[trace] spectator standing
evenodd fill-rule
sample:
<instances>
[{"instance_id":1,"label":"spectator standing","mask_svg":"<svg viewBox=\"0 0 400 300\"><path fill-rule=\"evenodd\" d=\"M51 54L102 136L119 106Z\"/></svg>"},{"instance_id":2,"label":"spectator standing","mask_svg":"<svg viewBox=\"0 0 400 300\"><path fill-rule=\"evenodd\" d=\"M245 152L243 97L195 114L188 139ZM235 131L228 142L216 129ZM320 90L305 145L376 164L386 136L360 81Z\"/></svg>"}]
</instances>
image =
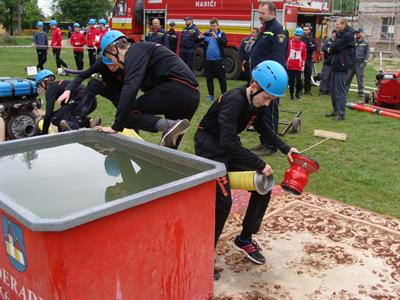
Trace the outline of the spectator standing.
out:
<instances>
[{"instance_id":1,"label":"spectator standing","mask_svg":"<svg viewBox=\"0 0 400 300\"><path fill-rule=\"evenodd\" d=\"M348 26L347 18L339 18L336 24L337 34L336 38L328 49L328 53L332 53L332 60L331 64L332 68L332 77L331 96L333 111L325 116L332 117L336 117L337 122L345 119L345 114L347 98L347 79L349 70L354 69L355 59L355 53L354 49L355 45L354 36L354 32L352 28Z\"/></svg>"},{"instance_id":2,"label":"spectator standing","mask_svg":"<svg viewBox=\"0 0 400 300\"><path fill-rule=\"evenodd\" d=\"M354 76L356 74L358 89L358 95L360 98L360 102L365 102L364 83L364 70L368 62L369 56L369 42L365 39L363 29L359 26L355 31L355 57L356 61L354 67L349 71L348 76L347 88L350 89L351 83Z\"/></svg>"},{"instance_id":3,"label":"spectator standing","mask_svg":"<svg viewBox=\"0 0 400 300\"><path fill-rule=\"evenodd\" d=\"M221 95L226 92L227 86L225 75L224 60L224 48L227 43L227 39L225 33L219 29L219 23L217 19L213 18L210 21L210 30L200 34L198 38L202 40L203 52L203 59L205 70L205 75L207 79L207 86L209 94L207 98L208 101L214 101L214 85L213 80L215 76L218 79L220 87Z\"/></svg>"},{"instance_id":4,"label":"spectator standing","mask_svg":"<svg viewBox=\"0 0 400 300\"><path fill-rule=\"evenodd\" d=\"M89 19L88 23L88 27L86 33L87 46L89 61L90 66L92 66L96 61L96 53L95 42L96 38L98 35L98 30L96 27L96 20L94 19Z\"/></svg>"},{"instance_id":5,"label":"spectator standing","mask_svg":"<svg viewBox=\"0 0 400 300\"><path fill-rule=\"evenodd\" d=\"M267 60L272 60L279 63L286 68L286 64L288 44L288 34L283 25L276 20L276 6L271 2L261 1L258 10L259 19L262 25L252 48L250 60L250 69L253 70L260 62ZM264 120L269 128L276 133L278 132L279 118L279 112L278 108L279 102L279 97L270 104L264 111ZM261 135L260 140L261 144L252 149L256 155L269 155L274 154L277 150L276 146L265 136Z\"/></svg>"},{"instance_id":6,"label":"spectator standing","mask_svg":"<svg viewBox=\"0 0 400 300\"><path fill-rule=\"evenodd\" d=\"M51 44L53 54L55 58L58 71L60 71L61 66L68 68L68 66L61 58L62 38L62 34L60 30L57 26L57 21L52 19L49 23L50 27L52 31L51 37L51 41L50 46Z\"/></svg>"},{"instance_id":7,"label":"spectator standing","mask_svg":"<svg viewBox=\"0 0 400 300\"><path fill-rule=\"evenodd\" d=\"M319 88L319 94L322 95L328 95L330 94L331 82L331 66L332 54L327 52L336 38L337 30L333 29L330 37L324 41L322 48L322 53L323 51L324 57L323 66L320 74L321 78Z\"/></svg>"},{"instance_id":8,"label":"spectator standing","mask_svg":"<svg viewBox=\"0 0 400 300\"><path fill-rule=\"evenodd\" d=\"M313 54L316 48L316 45L314 39L311 34L311 29L308 25L303 27L304 34L302 38L302 41L306 44L307 48L307 58L305 63L304 74L304 94L307 95L311 95L311 79L313 67Z\"/></svg>"},{"instance_id":9,"label":"spectator standing","mask_svg":"<svg viewBox=\"0 0 400 300\"><path fill-rule=\"evenodd\" d=\"M160 44L168 48L169 48L169 41L168 36L165 30L161 27L159 19L156 18L152 20L152 27L150 31L148 33L145 39L148 42L152 42Z\"/></svg>"},{"instance_id":10,"label":"spectator standing","mask_svg":"<svg viewBox=\"0 0 400 300\"><path fill-rule=\"evenodd\" d=\"M97 32L97 36L95 40L95 44L97 49L97 53L98 55L100 54L102 49L101 48L101 40L104 34L107 33L108 29L106 27L107 21L104 19L99 19L98 24L99 27Z\"/></svg>"},{"instance_id":11,"label":"spectator standing","mask_svg":"<svg viewBox=\"0 0 400 300\"><path fill-rule=\"evenodd\" d=\"M241 66L242 70L245 74L246 80L247 78L248 83L250 83L251 77L250 71L250 67L249 63L251 50L254 43L259 32L259 28L252 28L251 31L250 35L244 38L241 42L239 49L239 58L241 62Z\"/></svg>"},{"instance_id":12,"label":"spectator standing","mask_svg":"<svg viewBox=\"0 0 400 300\"><path fill-rule=\"evenodd\" d=\"M200 33L199 29L193 24L193 19L190 15L184 19L186 23L186 26L183 30L181 34L180 47L179 55L182 60L186 63L191 70L193 70L194 66L195 50L198 44L198 37Z\"/></svg>"},{"instance_id":13,"label":"spectator standing","mask_svg":"<svg viewBox=\"0 0 400 300\"><path fill-rule=\"evenodd\" d=\"M172 52L176 53L178 40L178 34L175 29L176 29L176 25L175 22L171 21L169 24L169 29L167 33L167 34L169 41L169 47Z\"/></svg>"},{"instance_id":14,"label":"spectator standing","mask_svg":"<svg viewBox=\"0 0 400 300\"><path fill-rule=\"evenodd\" d=\"M36 25L38 31L33 34L33 45L36 49L38 60L37 68L41 70L45 69L44 68L44 65L47 60L48 37L47 33L43 30L43 22L39 21L38 21Z\"/></svg>"},{"instance_id":15,"label":"spectator standing","mask_svg":"<svg viewBox=\"0 0 400 300\"><path fill-rule=\"evenodd\" d=\"M302 85L301 74L304 69L306 58L307 58L306 49L307 48L305 44L301 39L303 35L303 29L299 28L296 28L294 38L290 39L289 44L288 52L289 54L287 62L287 66L289 79L289 86L290 96L291 100L294 100L294 89L296 85L296 91L295 96L298 101L301 95Z\"/></svg>"},{"instance_id":16,"label":"spectator standing","mask_svg":"<svg viewBox=\"0 0 400 300\"><path fill-rule=\"evenodd\" d=\"M79 23L74 23L73 25L73 29L74 31L71 36L70 41L71 46L72 44L74 57L76 64L78 70L83 70L84 64L83 59L84 55L83 51L83 47L86 43L86 39L84 35L82 34L80 30L81 28Z\"/></svg>"}]
</instances>

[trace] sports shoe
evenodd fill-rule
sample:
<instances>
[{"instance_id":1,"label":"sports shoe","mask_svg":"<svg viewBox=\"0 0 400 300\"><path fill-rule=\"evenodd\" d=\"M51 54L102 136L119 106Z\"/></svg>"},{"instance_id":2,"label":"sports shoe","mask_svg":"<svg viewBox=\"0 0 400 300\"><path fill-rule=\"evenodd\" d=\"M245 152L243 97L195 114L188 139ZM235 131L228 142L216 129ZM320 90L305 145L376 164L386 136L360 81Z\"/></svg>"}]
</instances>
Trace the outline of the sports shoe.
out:
<instances>
[{"instance_id":1,"label":"sports shoe","mask_svg":"<svg viewBox=\"0 0 400 300\"><path fill-rule=\"evenodd\" d=\"M174 148L179 137L186 133L189 128L190 124L190 121L186 119L182 119L184 120L178 120L171 126L164 133L160 142L160 145L163 146L170 148Z\"/></svg>"},{"instance_id":2,"label":"sports shoe","mask_svg":"<svg viewBox=\"0 0 400 300\"><path fill-rule=\"evenodd\" d=\"M211 101L210 102L214 101L214 96L212 95L208 95L207 97L207 101Z\"/></svg>"},{"instance_id":3,"label":"sports shoe","mask_svg":"<svg viewBox=\"0 0 400 300\"><path fill-rule=\"evenodd\" d=\"M249 241L241 241L238 236L237 236L233 243L233 248L236 250L241 252L245 254L247 258L248 258L252 261L257 264L265 264L266 260L261 251L261 249L257 243L253 240Z\"/></svg>"},{"instance_id":4,"label":"sports shoe","mask_svg":"<svg viewBox=\"0 0 400 300\"><path fill-rule=\"evenodd\" d=\"M94 128L96 126L102 125L101 124L102 119L98 117L92 117L94 118L90 118L89 124L90 128Z\"/></svg>"},{"instance_id":5,"label":"sports shoe","mask_svg":"<svg viewBox=\"0 0 400 300\"><path fill-rule=\"evenodd\" d=\"M59 126L60 124L61 129L64 131L70 131L74 130L72 128L66 120L61 120Z\"/></svg>"}]
</instances>

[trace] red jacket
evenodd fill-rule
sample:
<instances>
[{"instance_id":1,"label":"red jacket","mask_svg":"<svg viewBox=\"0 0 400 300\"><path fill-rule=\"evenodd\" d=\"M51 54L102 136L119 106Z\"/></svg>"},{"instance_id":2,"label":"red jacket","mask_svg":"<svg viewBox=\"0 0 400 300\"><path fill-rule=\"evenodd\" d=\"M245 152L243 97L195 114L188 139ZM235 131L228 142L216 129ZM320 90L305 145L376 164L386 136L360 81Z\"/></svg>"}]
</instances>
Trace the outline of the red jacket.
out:
<instances>
[{"instance_id":1,"label":"red jacket","mask_svg":"<svg viewBox=\"0 0 400 300\"><path fill-rule=\"evenodd\" d=\"M54 28L56 29L52 30L51 40L51 44L50 44L52 48L61 48L62 36L62 34L59 28Z\"/></svg>"},{"instance_id":2,"label":"red jacket","mask_svg":"<svg viewBox=\"0 0 400 300\"><path fill-rule=\"evenodd\" d=\"M87 36L87 46L90 47L94 47L95 45L95 39L98 34L98 29L94 27L89 27L87 30L86 34Z\"/></svg>"},{"instance_id":3,"label":"red jacket","mask_svg":"<svg viewBox=\"0 0 400 300\"><path fill-rule=\"evenodd\" d=\"M307 56L306 51L306 45L303 41L292 38L289 42L288 53L287 66L288 70L294 70L303 71L304 69L305 61Z\"/></svg>"},{"instance_id":4,"label":"red jacket","mask_svg":"<svg viewBox=\"0 0 400 300\"><path fill-rule=\"evenodd\" d=\"M83 47L86 43L86 39L84 35L80 32L73 32L70 39L70 43L73 47L73 51L76 52L83 52Z\"/></svg>"},{"instance_id":5,"label":"red jacket","mask_svg":"<svg viewBox=\"0 0 400 300\"><path fill-rule=\"evenodd\" d=\"M101 49L101 44L100 46L101 39L105 33L107 33L108 30L106 29L102 30L98 29L98 34L97 34L99 37L99 39L97 43L96 44L97 49Z\"/></svg>"}]
</instances>

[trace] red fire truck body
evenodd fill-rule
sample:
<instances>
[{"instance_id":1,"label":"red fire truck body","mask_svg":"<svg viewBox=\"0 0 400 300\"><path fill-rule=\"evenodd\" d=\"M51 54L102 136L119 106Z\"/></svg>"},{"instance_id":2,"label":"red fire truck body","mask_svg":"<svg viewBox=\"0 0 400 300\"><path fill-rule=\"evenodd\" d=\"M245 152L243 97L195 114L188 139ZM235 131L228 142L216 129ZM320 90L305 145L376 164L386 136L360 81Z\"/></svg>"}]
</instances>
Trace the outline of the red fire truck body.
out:
<instances>
[{"instance_id":1,"label":"red fire truck body","mask_svg":"<svg viewBox=\"0 0 400 300\"><path fill-rule=\"evenodd\" d=\"M130 38L139 41L144 39L144 35L149 31L152 19L156 18L160 19L161 24L165 29L170 21L176 22L177 31L181 31L185 26L184 17L192 16L195 24L201 32L209 29L209 21L212 17L219 19L219 27L227 34L228 44L225 50L225 66L228 79L236 79L240 75L241 69L237 51L240 45L241 40L249 34L252 27L260 27L260 22L258 16L259 1L255 0L185 0L115 0L113 14L109 24L112 29L120 30ZM277 11L277 20L286 26L291 37L297 25L307 25L312 27L314 36L318 40L325 36L326 28L323 17L330 14L332 0L308 0L291 1L286 0L282 1L274 1ZM199 48L196 54L195 70L197 74L202 73L202 62L201 49Z\"/></svg>"}]
</instances>

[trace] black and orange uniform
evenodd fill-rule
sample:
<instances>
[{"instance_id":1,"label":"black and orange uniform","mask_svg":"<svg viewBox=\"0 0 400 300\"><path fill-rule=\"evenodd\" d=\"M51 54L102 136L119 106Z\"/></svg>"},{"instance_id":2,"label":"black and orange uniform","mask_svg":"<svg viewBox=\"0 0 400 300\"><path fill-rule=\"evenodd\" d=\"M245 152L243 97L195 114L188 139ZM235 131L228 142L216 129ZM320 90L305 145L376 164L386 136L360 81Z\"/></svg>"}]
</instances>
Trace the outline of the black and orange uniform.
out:
<instances>
[{"instance_id":1,"label":"black and orange uniform","mask_svg":"<svg viewBox=\"0 0 400 300\"><path fill-rule=\"evenodd\" d=\"M180 45L179 55L182 60L188 65L191 70L193 70L194 66L195 50L199 43L198 37L200 33L199 29L193 24L189 26L186 26L183 30L181 34Z\"/></svg>"},{"instance_id":2,"label":"black and orange uniform","mask_svg":"<svg viewBox=\"0 0 400 300\"><path fill-rule=\"evenodd\" d=\"M44 119L42 131L42 134L47 134L49 129L50 123L58 127L59 131L62 129L59 127L60 121L69 117L72 116L83 94L84 90L84 86L79 84L71 95L69 101L61 105L61 108L55 111L54 110L55 103L59 96L64 93L71 81L62 81L57 81L47 82L47 86L45 95L46 101L46 106Z\"/></svg>"},{"instance_id":3,"label":"black and orange uniform","mask_svg":"<svg viewBox=\"0 0 400 300\"><path fill-rule=\"evenodd\" d=\"M253 124L259 134L269 139L282 153L286 154L290 151L290 147L281 140L263 121L263 114L266 107L255 108L250 104L246 94L246 86L231 90L220 97L218 101L214 101L206 114L201 121L195 136L195 153L200 156L220 162L225 164L227 171L261 171L265 168L266 163L256 155L242 145L238 135L249 126ZM243 223L243 228L242 235L251 238L251 235L257 233L261 225L262 220L269 203L271 192L265 195L261 195L257 192L253 190ZM215 243L216 245L230 211L232 203L231 192L228 175L217 179L216 190L217 190L216 203Z\"/></svg>"},{"instance_id":4,"label":"black and orange uniform","mask_svg":"<svg viewBox=\"0 0 400 300\"><path fill-rule=\"evenodd\" d=\"M157 29L159 30L154 30L154 29L149 31L145 39L147 42L151 42L158 43L168 48L169 48L169 40L167 32L162 28Z\"/></svg>"},{"instance_id":5,"label":"black and orange uniform","mask_svg":"<svg viewBox=\"0 0 400 300\"><path fill-rule=\"evenodd\" d=\"M178 40L179 37L177 32L173 29L169 29L167 33L169 41L169 49L175 53L176 53Z\"/></svg>"},{"instance_id":6,"label":"black and orange uniform","mask_svg":"<svg viewBox=\"0 0 400 300\"><path fill-rule=\"evenodd\" d=\"M199 104L199 92L197 80L191 70L170 50L158 44L147 42L145 43L133 43L129 48L125 54L125 74L124 83L118 105L118 107L112 129L116 131L121 131L125 128L140 129L151 132L156 132L155 123L161 118L155 115L162 115L171 120L186 119L190 120L193 116ZM141 90L145 93L136 99L139 90Z\"/></svg>"},{"instance_id":7,"label":"black and orange uniform","mask_svg":"<svg viewBox=\"0 0 400 300\"><path fill-rule=\"evenodd\" d=\"M92 78L88 83L81 101L76 110L76 116L83 118L93 112L97 106L96 95L100 95L111 101L116 109L118 107L118 103L122 89L124 77L124 69L119 69L112 73L109 68L100 60L93 64L90 68L82 72L70 83L66 89L74 92L81 84L85 79L89 78L94 74L101 74L101 80L99 80Z\"/></svg>"}]
</instances>

